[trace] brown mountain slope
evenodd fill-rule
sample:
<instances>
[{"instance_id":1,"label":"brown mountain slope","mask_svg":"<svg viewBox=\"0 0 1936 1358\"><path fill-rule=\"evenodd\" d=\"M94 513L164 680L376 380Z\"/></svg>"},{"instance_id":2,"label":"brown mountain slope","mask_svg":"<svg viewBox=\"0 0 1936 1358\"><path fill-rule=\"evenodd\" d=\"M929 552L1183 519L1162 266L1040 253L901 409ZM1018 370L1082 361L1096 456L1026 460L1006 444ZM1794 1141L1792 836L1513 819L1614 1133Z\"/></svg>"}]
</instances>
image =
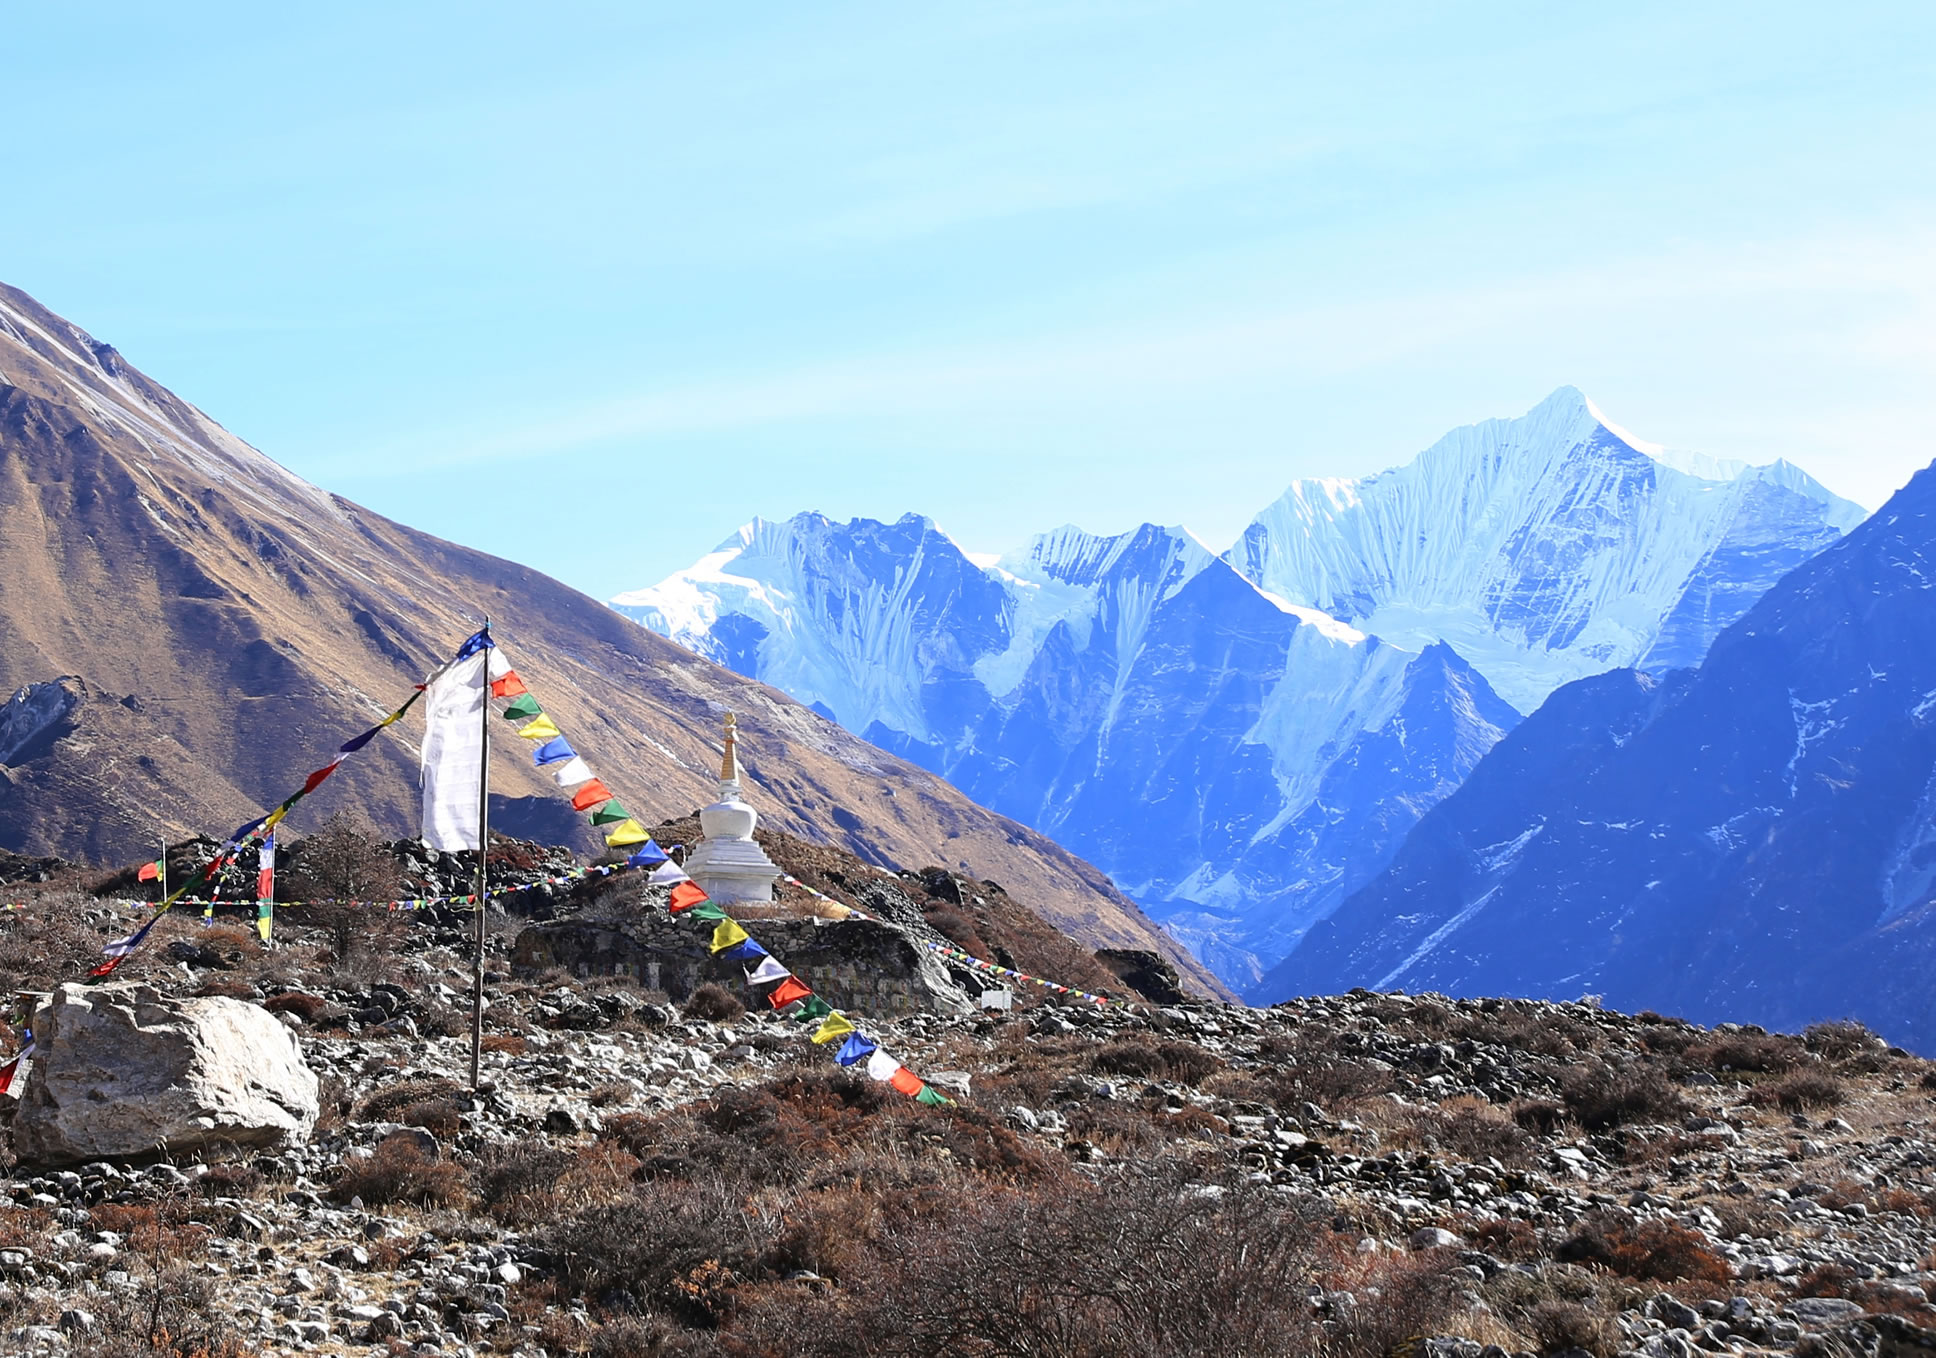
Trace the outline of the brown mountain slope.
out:
<instances>
[{"instance_id":1,"label":"brown mountain slope","mask_svg":"<svg viewBox=\"0 0 1936 1358\"><path fill-rule=\"evenodd\" d=\"M416 532L300 481L24 294L0 284L0 690L33 688L0 715L0 846L113 861L140 857L159 832L226 831L286 794L343 740L389 710L485 616L549 712L643 821L679 816L712 796L721 713L740 712L745 770L773 827L841 844L873 863L917 867L944 853L952 866L995 881L1090 946L1158 947L1212 994L1221 988L1095 869L1036 833L978 807L942 780L864 743L781 694L700 659L534 570ZM333 807L353 803L389 833L415 832L419 722L414 716L358 754L293 820L300 831ZM499 743L492 781L507 818L556 815L557 793L513 741Z\"/></svg>"}]
</instances>

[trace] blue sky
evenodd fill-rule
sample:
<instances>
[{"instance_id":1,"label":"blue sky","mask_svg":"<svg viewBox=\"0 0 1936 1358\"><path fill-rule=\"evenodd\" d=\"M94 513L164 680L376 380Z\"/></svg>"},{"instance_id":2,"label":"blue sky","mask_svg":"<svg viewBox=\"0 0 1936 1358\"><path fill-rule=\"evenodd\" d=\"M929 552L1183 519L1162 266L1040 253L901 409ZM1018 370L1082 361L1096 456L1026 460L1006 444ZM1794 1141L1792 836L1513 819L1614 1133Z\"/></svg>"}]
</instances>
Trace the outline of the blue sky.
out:
<instances>
[{"instance_id":1,"label":"blue sky","mask_svg":"<svg viewBox=\"0 0 1936 1358\"><path fill-rule=\"evenodd\" d=\"M1101 531L1180 521L1220 548L1294 476L1362 474L1404 461L1451 426L1521 411L1570 382L1641 438L1757 462L1784 455L1872 507L1936 452L1936 5L1032 3L961 6L430 5L22 7L10 17L0 277L26 289L297 472L397 519L535 565L602 597L683 567L752 515L930 513L971 550L1003 550L1064 521Z\"/></svg>"}]
</instances>

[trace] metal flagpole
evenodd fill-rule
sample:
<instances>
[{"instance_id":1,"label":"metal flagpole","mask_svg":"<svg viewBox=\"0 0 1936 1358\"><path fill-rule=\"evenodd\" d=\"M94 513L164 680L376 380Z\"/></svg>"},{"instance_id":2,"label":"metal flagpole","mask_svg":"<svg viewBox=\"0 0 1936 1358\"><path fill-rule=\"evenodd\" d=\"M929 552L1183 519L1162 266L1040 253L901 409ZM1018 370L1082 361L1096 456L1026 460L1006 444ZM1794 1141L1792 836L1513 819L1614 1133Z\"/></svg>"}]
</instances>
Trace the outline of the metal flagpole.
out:
<instances>
[{"instance_id":1,"label":"metal flagpole","mask_svg":"<svg viewBox=\"0 0 1936 1358\"><path fill-rule=\"evenodd\" d=\"M479 854L476 878L476 911L473 964L473 1006L471 1030L470 1084L472 1091L479 1089L484 1005L484 958L485 954L489 818L488 813L490 732L490 673L489 652L491 648L488 644L483 651L480 697L482 744L480 756L479 799ZM486 617L483 630L489 641L490 620Z\"/></svg>"}]
</instances>

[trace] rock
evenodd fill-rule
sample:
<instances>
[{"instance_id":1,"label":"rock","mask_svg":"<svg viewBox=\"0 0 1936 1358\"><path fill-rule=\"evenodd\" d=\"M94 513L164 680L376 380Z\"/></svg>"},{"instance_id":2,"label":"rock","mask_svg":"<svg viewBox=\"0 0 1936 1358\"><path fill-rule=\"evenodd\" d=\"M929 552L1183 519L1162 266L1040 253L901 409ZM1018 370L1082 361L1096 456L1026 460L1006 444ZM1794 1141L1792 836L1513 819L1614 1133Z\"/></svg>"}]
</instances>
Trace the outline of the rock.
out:
<instances>
[{"instance_id":1,"label":"rock","mask_svg":"<svg viewBox=\"0 0 1936 1358\"><path fill-rule=\"evenodd\" d=\"M1459 1243L1459 1237L1451 1231L1436 1227L1427 1227L1414 1232L1409 1239L1409 1246L1415 1250L1421 1250L1454 1246Z\"/></svg>"},{"instance_id":2,"label":"rock","mask_svg":"<svg viewBox=\"0 0 1936 1358\"><path fill-rule=\"evenodd\" d=\"M970 1097L971 1074L967 1071L953 1070L936 1070L926 1074L926 1083L958 1098L965 1099Z\"/></svg>"},{"instance_id":3,"label":"rock","mask_svg":"<svg viewBox=\"0 0 1936 1358\"><path fill-rule=\"evenodd\" d=\"M1785 1309L1800 1323L1811 1326L1829 1325L1863 1314L1863 1308L1859 1303L1844 1298L1826 1297L1809 1297L1795 1300Z\"/></svg>"},{"instance_id":4,"label":"rock","mask_svg":"<svg viewBox=\"0 0 1936 1358\"><path fill-rule=\"evenodd\" d=\"M1696 1310L1668 1294L1659 1294L1646 1307L1646 1315L1665 1323L1669 1328L1693 1331L1701 1325L1701 1316Z\"/></svg>"},{"instance_id":5,"label":"rock","mask_svg":"<svg viewBox=\"0 0 1936 1358\"><path fill-rule=\"evenodd\" d=\"M269 1147L306 1142L318 1117L318 1083L290 1032L273 1015L253 1004L226 998L172 999L145 985L86 986L67 982L35 1013L36 1054L13 1127L17 1154L24 1163L54 1164L192 1151L217 1143Z\"/></svg>"}]
</instances>

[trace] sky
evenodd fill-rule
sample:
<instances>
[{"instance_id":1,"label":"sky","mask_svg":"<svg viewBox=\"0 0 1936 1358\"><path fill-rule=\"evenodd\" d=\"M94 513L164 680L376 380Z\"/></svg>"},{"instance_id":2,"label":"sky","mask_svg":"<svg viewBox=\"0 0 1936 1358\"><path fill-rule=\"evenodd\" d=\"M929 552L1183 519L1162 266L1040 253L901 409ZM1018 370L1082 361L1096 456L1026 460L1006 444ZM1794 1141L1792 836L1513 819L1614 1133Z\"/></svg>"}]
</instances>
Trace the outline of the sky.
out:
<instances>
[{"instance_id":1,"label":"sky","mask_svg":"<svg viewBox=\"0 0 1936 1358\"><path fill-rule=\"evenodd\" d=\"M1638 437L1727 458L1792 461L1871 508L1936 454L1936 4L1653 4L980 3L973 5L370 5L21 5L8 15L0 278L26 290L301 476L404 522L535 566L602 598L689 565L754 515L931 516L972 552L1004 552L1063 522L1110 533L1147 521L1185 525L1219 550L1295 477L1364 475L1406 461L1454 426L1520 413L1570 383Z\"/></svg>"}]
</instances>

